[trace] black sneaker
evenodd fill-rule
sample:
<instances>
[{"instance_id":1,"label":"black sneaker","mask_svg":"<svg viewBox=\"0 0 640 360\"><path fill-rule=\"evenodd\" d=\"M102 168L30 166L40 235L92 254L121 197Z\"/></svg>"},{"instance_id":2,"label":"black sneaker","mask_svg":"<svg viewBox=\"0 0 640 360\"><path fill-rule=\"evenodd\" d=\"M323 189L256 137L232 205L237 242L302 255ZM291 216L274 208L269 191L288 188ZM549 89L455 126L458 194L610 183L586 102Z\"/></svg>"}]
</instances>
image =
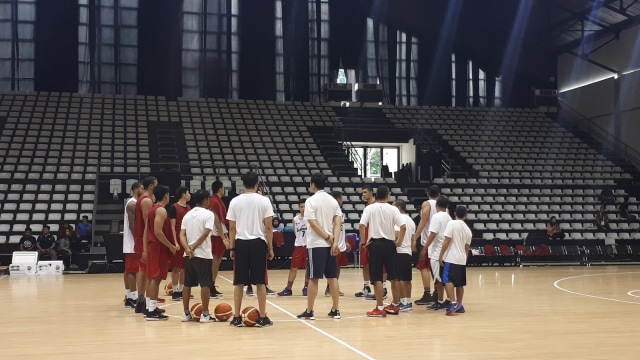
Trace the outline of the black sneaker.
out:
<instances>
[{"instance_id":1,"label":"black sneaker","mask_svg":"<svg viewBox=\"0 0 640 360\"><path fill-rule=\"evenodd\" d=\"M246 295L249 296L254 296L254 294L253 289L251 285L248 285L246 291Z\"/></svg>"},{"instance_id":2,"label":"black sneaker","mask_svg":"<svg viewBox=\"0 0 640 360\"><path fill-rule=\"evenodd\" d=\"M368 285L363 287L362 291L359 292L354 295L357 297L365 297L369 294L373 294L372 293L370 286L369 287Z\"/></svg>"},{"instance_id":3,"label":"black sneaker","mask_svg":"<svg viewBox=\"0 0 640 360\"><path fill-rule=\"evenodd\" d=\"M266 288L266 294L269 295L276 295L276 292L267 287Z\"/></svg>"},{"instance_id":4,"label":"black sneaker","mask_svg":"<svg viewBox=\"0 0 640 360\"><path fill-rule=\"evenodd\" d=\"M181 292L177 292L173 291L175 292L172 295L172 300L175 301L180 301L182 298L182 294Z\"/></svg>"},{"instance_id":5,"label":"black sneaker","mask_svg":"<svg viewBox=\"0 0 640 360\"><path fill-rule=\"evenodd\" d=\"M140 314L142 314L146 312L146 305L144 301L138 301L136 304L135 309L135 313Z\"/></svg>"},{"instance_id":6,"label":"black sneaker","mask_svg":"<svg viewBox=\"0 0 640 360\"><path fill-rule=\"evenodd\" d=\"M439 292L435 291L431 294L431 302L437 302L438 300L438 293Z\"/></svg>"},{"instance_id":7,"label":"black sneaker","mask_svg":"<svg viewBox=\"0 0 640 360\"><path fill-rule=\"evenodd\" d=\"M211 288L210 293L210 298L213 299L218 299L223 297L223 293L222 293L217 290L217 286L216 288L215 286Z\"/></svg>"},{"instance_id":8,"label":"black sneaker","mask_svg":"<svg viewBox=\"0 0 640 360\"><path fill-rule=\"evenodd\" d=\"M266 316L264 317L259 317L257 321L255 326L258 327L268 327L273 325L273 322Z\"/></svg>"},{"instance_id":9,"label":"black sneaker","mask_svg":"<svg viewBox=\"0 0 640 360\"><path fill-rule=\"evenodd\" d=\"M415 305L427 305L433 302L432 299L431 295L428 293L424 293L422 297L422 298L419 299L415 301L414 302Z\"/></svg>"},{"instance_id":10,"label":"black sneaker","mask_svg":"<svg viewBox=\"0 0 640 360\"><path fill-rule=\"evenodd\" d=\"M446 300L442 303L441 304L443 308L447 309L449 308L451 304L450 300L446 299L448 300Z\"/></svg>"},{"instance_id":11,"label":"black sneaker","mask_svg":"<svg viewBox=\"0 0 640 360\"><path fill-rule=\"evenodd\" d=\"M243 325L241 317L236 317L234 316L230 323L230 326L239 327L243 327Z\"/></svg>"},{"instance_id":12,"label":"black sneaker","mask_svg":"<svg viewBox=\"0 0 640 360\"><path fill-rule=\"evenodd\" d=\"M298 315L297 318L303 320L315 320L315 316L313 311L308 312L306 309L302 314Z\"/></svg>"},{"instance_id":13,"label":"black sneaker","mask_svg":"<svg viewBox=\"0 0 640 360\"><path fill-rule=\"evenodd\" d=\"M158 309L153 310L155 311L147 312L147 313L145 317L145 320L150 321L157 321L168 320L168 316L157 310L160 310Z\"/></svg>"},{"instance_id":14,"label":"black sneaker","mask_svg":"<svg viewBox=\"0 0 640 360\"><path fill-rule=\"evenodd\" d=\"M383 299L387 299L387 288L384 288Z\"/></svg>"},{"instance_id":15,"label":"black sneaker","mask_svg":"<svg viewBox=\"0 0 640 360\"><path fill-rule=\"evenodd\" d=\"M341 318L340 311L337 309L333 310L333 308L328 314L328 316L334 319L339 319Z\"/></svg>"},{"instance_id":16,"label":"black sneaker","mask_svg":"<svg viewBox=\"0 0 640 360\"><path fill-rule=\"evenodd\" d=\"M126 299L125 304L125 308L129 308L134 309L136 308L136 301L132 299Z\"/></svg>"}]
</instances>

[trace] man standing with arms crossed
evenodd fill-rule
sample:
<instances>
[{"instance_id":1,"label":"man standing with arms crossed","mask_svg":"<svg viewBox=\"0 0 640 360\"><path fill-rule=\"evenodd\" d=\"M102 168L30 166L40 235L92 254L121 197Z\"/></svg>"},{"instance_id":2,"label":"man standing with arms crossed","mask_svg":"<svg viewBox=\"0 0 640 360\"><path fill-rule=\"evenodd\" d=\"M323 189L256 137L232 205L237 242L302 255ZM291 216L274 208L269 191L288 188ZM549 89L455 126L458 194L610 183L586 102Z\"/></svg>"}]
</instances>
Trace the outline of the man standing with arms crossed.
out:
<instances>
[{"instance_id":1,"label":"man standing with arms crossed","mask_svg":"<svg viewBox=\"0 0 640 360\"><path fill-rule=\"evenodd\" d=\"M337 256L340 252L338 243L341 231L342 213L336 199L324 190L328 178L323 173L316 173L311 176L310 189L313 194L305 203L305 210L310 228L307 238L307 249L308 253L307 268L309 276L309 283L307 295L307 307L304 312L296 317L305 320L315 320L314 303L317 296L319 279L326 277L332 299L332 307L327 316L336 319L340 319L339 302L339 287L337 277Z\"/></svg>"},{"instance_id":2,"label":"man standing with arms crossed","mask_svg":"<svg viewBox=\"0 0 640 360\"><path fill-rule=\"evenodd\" d=\"M241 328L242 322L240 315L244 285L256 284L259 312L259 317L256 324L257 327L265 327L274 325L266 315L266 291L267 259L271 260L274 256L272 244L273 236L272 218L274 214L272 205L268 198L257 193L259 182L258 176L255 172L251 171L242 176L243 185L246 192L236 197L231 201L227 217L229 221L230 252L234 263L234 317L229 325Z\"/></svg>"},{"instance_id":3,"label":"man standing with arms crossed","mask_svg":"<svg viewBox=\"0 0 640 360\"><path fill-rule=\"evenodd\" d=\"M376 190L376 202L365 208L359 225L360 237L367 238L366 230L368 226L368 241L364 246L368 247L370 278L374 286L376 308L366 313L370 317L386 317L387 313L398 315L399 311L399 304L391 304L384 308L383 303L384 292L382 283L384 280L383 271L386 267L388 281L393 281L397 279L397 256L396 247L401 245L405 235L406 229L401 213L398 209L388 203L390 196L388 187L382 186ZM399 230L397 236L393 226L398 226ZM396 293L393 298L398 298Z\"/></svg>"}]
</instances>

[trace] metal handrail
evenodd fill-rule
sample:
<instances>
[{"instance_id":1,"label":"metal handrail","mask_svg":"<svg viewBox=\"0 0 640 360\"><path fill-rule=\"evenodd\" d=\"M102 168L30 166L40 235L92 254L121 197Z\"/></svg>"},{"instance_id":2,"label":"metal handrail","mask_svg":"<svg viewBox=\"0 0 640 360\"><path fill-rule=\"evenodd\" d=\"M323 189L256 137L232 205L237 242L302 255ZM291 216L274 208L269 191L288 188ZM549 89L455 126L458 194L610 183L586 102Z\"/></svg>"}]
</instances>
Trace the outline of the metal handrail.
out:
<instances>
[{"instance_id":1,"label":"metal handrail","mask_svg":"<svg viewBox=\"0 0 640 360\"><path fill-rule=\"evenodd\" d=\"M345 126L335 118L333 119L334 127L334 131L340 129L340 138L344 149L346 150L349 160L354 162L360 173L364 178L365 172L364 165L364 161L357 151L344 130Z\"/></svg>"}]
</instances>

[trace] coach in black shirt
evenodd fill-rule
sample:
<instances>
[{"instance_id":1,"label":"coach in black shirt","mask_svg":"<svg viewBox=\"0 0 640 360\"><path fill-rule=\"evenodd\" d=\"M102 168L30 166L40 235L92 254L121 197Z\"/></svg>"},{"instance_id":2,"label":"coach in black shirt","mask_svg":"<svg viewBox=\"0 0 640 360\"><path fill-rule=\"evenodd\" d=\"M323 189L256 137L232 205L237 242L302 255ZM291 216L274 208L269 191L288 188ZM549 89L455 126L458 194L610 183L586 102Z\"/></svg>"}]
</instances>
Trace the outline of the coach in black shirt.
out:
<instances>
[{"instance_id":1,"label":"coach in black shirt","mask_svg":"<svg viewBox=\"0 0 640 360\"><path fill-rule=\"evenodd\" d=\"M40 257L46 254L49 254L52 260L56 260L56 253L55 249L56 245L56 240L55 236L50 233L50 228L47 224L43 228L42 234L38 237L37 242L37 248Z\"/></svg>"}]
</instances>

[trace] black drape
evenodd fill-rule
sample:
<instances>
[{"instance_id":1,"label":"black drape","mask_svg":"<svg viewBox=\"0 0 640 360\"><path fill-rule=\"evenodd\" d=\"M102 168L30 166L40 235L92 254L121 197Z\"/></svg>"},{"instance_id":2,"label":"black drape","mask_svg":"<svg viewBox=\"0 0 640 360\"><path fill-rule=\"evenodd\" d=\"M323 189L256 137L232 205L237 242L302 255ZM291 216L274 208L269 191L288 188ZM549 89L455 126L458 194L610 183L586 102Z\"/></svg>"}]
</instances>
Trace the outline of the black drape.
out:
<instances>
[{"instance_id":1,"label":"black drape","mask_svg":"<svg viewBox=\"0 0 640 360\"><path fill-rule=\"evenodd\" d=\"M240 91L240 98L247 99L256 99L275 100L275 35L274 30L275 0L247 0L240 2L239 12L241 17L240 30L242 37L240 44L240 79L239 83Z\"/></svg>"}]
</instances>

